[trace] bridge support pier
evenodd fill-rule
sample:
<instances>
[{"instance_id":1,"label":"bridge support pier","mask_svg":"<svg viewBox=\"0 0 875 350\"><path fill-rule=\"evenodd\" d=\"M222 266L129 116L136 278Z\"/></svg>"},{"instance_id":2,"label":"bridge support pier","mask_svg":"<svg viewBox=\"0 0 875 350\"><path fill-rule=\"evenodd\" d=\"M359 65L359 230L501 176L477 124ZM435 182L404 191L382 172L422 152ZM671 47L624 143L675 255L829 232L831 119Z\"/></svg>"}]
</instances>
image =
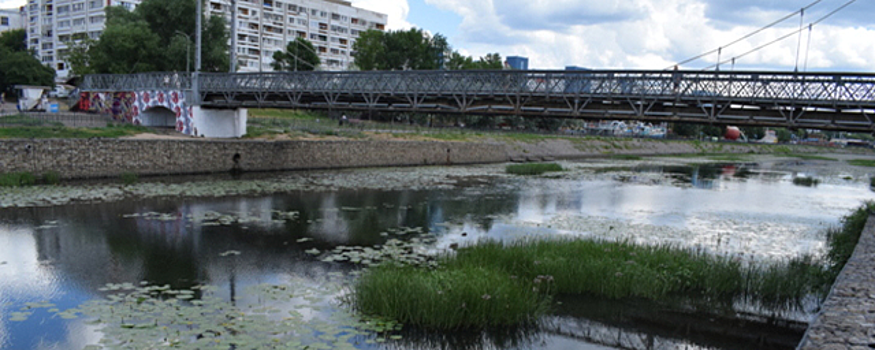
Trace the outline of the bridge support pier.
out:
<instances>
[{"instance_id":1,"label":"bridge support pier","mask_svg":"<svg viewBox=\"0 0 875 350\"><path fill-rule=\"evenodd\" d=\"M247 128L248 110L243 108L237 109L209 109L198 106L192 107L193 121L193 129L195 136L201 137L220 138L239 138L246 134Z\"/></svg>"}]
</instances>

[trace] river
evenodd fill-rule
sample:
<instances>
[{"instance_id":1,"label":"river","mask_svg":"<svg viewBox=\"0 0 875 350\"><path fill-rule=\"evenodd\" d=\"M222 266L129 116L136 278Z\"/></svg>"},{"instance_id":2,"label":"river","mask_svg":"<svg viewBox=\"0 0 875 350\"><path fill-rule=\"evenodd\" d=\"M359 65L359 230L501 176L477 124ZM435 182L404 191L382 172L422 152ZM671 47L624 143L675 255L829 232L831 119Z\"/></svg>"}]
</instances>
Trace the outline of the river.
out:
<instances>
[{"instance_id":1,"label":"river","mask_svg":"<svg viewBox=\"0 0 875 350\"><path fill-rule=\"evenodd\" d=\"M321 183L284 192L212 197L137 197L105 202L0 209L0 349L82 349L105 338L91 316L67 317L58 311L79 308L86 302L106 298L107 284L166 285L181 290L210 285L213 296L236 305L263 303L257 289L276 285L302 285L317 291L338 275L342 284L357 267L341 262L323 261L330 250L340 246L374 247L386 244L389 239L408 240L423 233L429 237L418 249L433 253L486 238L506 240L535 236L562 235L628 240L648 244L670 244L740 257L753 263L779 261L803 255L823 255L826 229L864 201L875 199L864 170L834 162L752 158L742 161L690 166L683 160L665 158L640 161L601 160L561 163L569 171L540 177L516 177L503 174L503 165L454 167L449 174L442 168L375 169L283 174L261 174L243 178L149 179L152 183L196 181L201 186L210 181L300 181L304 178L334 179L334 187ZM661 306L639 301L614 301L591 298L558 298L556 310L535 329L437 333L406 328L377 343L365 333L343 345L357 348L442 349L514 348L577 349L792 349L815 310L764 310L749 308L712 314L666 312ZM793 185L793 176L812 175L823 181L815 187ZM343 305L329 300L317 314L342 313ZM439 184L415 182L442 176L447 180ZM344 295L342 289L323 293L329 299ZM372 185L356 186L358 180Z\"/></svg>"}]
</instances>

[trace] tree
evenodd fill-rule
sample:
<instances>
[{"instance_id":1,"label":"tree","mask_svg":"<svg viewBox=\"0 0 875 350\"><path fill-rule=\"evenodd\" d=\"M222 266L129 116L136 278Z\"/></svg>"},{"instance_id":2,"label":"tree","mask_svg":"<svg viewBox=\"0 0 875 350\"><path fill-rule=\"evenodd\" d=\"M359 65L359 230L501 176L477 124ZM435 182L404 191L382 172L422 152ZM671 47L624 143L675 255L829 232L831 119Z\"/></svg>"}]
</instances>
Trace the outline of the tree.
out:
<instances>
[{"instance_id":1,"label":"tree","mask_svg":"<svg viewBox=\"0 0 875 350\"><path fill-rule=\"evenodd\" d=\"M274 52L273 57L274 62L271 65L274 71L309 71L316 70L321 61L316 53L315 48L311 42L303 38L299 37L288 43L285 51L280 51Z\"/></svg>"},{"instance_id":2,"label":"tree","mask_svg":"<svg viewBox=\"0 0 875 350\"><path fill-rule=\"evenodd\" d=\"M154 71L189 71L188 62L194 62L195 50L195 24L196 0L150 0L142 2L133 12L121 7L113 6L106 8L106 29L97 41L82 40L73 44L66 59L75 74L106 73L123 74ZM228 53L228 34L223 17L211 16L205 20L203 29L202 72L226 72L230 64Z\"/></svg>"},{"instance_id":3,"label":"tree","mask_svg":"<svg viewBox=\"0 0 875 350\"><path fill-rule=\"evenodd\" d=\"M10 93L15 85L26 85L53 86L55 76L55 72L52 68L42 65L41 62L28 52L24 51L14 52L6 47L0 47L0 91Z\"/></svg>"},{"instance_id":4,"label":"tree","mask_svg":"<svg viewBox=\"0 0 875 350\"><path fill-rule=\"evenodd\" d=\"M361 33L353 45L354 56L354 63L361 71L379 70L382 65L380 63L383 57L385 57L386 48L384 44L384 40L385 32L374 30L369 30Z\"/></svg>"},{"instance_id":5,"label":"tree","mask_svg":"<svg viewBox=\"0 0 875 350\"><path fill-rule=\"evenodd\" d=\"M8 49L12 52L22 52L27 51L26 36L26 31L23 29L16 29L0 33L0 47L4 47Z\"/></svg>"},{"instance_id":6,"label":"tree","mask_svg":"<svg viewBox=\"0 0 875 350\"><path fill-rule=\"evenodd\" d=\"M0 34L0 92L12 92L12 88L16 85L26 85L53 86L54 82L55 74L54 70L44 65L27 50L26 45L26 32L23 30L12 30Z\"/></svg>"},{"instance_id":7,"label":"tree","mask_svg":"<svg viewBox=\"0 0 875 350\"><path fill-rule=\"evenodd\" d=\"M421 29L411 28L413 29L385 32L370 30L362 33L353 46L355 54L355 64L362 70L431 70L441 68L441 63L449 50L449 46L445 38L440 34L430 37Z\"/></svg>"}]
</instances>

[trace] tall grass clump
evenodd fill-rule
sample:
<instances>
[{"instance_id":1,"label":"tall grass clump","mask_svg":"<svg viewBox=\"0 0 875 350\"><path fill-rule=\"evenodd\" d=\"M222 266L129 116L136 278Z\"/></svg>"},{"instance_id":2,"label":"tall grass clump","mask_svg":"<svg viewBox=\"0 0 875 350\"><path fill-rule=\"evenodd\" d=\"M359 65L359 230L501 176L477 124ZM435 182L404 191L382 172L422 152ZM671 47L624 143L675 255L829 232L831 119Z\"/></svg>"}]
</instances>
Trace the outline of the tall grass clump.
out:
<instances>
[{"instance_id":1,"label":"tall grass clump","mask_svg":"<svg viewBox=\"0 0 875 350\"><path fill-rule=\"evenodd\" d=\"M32 173L26 172L22 172L20 173L10 173L0 174L0 187L8 187L29 186L36 185L37 179Z\"/></svg>"},{"instance_id":2,"label":"tall grass clump","mask_svg":"<svg viewBox=\"0 0 875 350\"><path fill-rule=\"evenodd\" d=\"M42 179L43 183L51 185L55 185L60 184L61 178L61 176L59 172L55 171L51 171L47 172L42 175Z\"/></svg>"},{"instance_id":3,"label":"tall grass clump","mask_svg":"<svg viewBox=\"0 0 875 350\"><path fill-rule=\"evenodd\" d=\"M128 172L120 175L120 178L124 184L129 185L136 183L139 179L139 178L138 174L134 173Z\"/></svg>"},{"instance_id":4,"label":"tall grass clump","mask_svg":"<svg viewBox=\"0 0 875 350\"><path fill-rule=\"evenodd\" d=\"M532 322L548 311L549 299L537 287L548 288L549 282L546 278L530 281L484 267L474 266L460 266L456 268L426 269L408 266L386 265L372 270L364 274L355 285L352 300L353 307L364 314L388 318L406 324L435 329L453 329L519 325Z\"/></svg>"},{"instance_id":5,"label":"tall grass clump","mask_svg":"<svg viewBox=\"0 0 875 350\"><path fill-rule=\"evenodd\" d=\"M559 164L553 163L531 163L529 164L522 164L508 165L506 168L506 172L510 174L519 175L539 175L543 174L547 172L554 172L563 171L563 168Z\"/></svg>"},{"instance_id":6,"label":"tall grass clump","mask_svg":"<svg viewBox=\"0 0 875 350\"><path fill-rule=\"evenodd\" d=\"M840 228L830 229L827 233L827 257L829 264L829 269L831 280L835 279L853 254L870 214L875 211L875 202L868 201L848 215L842 218L842 225Z\"/></svg>"},{"instance_id":7,"label":"tall grass clump","mask_svg":"<svg viewBox=\"0 0 875 350\"><path fill-rule=\"evenodd\" d=\"M815 187L820 184L820 180L812 177L795 177L793 180L793 184L799 186L811 187Z\"/></svg>"}]
</instances>

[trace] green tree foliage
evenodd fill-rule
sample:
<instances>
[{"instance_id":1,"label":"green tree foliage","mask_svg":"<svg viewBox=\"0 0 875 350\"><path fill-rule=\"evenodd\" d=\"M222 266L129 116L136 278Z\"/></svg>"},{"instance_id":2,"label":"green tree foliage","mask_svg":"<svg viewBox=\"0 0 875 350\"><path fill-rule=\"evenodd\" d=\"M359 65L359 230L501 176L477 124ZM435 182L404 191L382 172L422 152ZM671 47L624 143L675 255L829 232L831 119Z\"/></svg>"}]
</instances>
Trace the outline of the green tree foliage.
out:
<instances>
[{"instance_id":1,"label":"green tree foliage","mask_svg":"<svg viewBox=\"0 0 875 350\"><path fill-rule=\"evenodd\" d=\"M26 36L24 30L14 30L0 34L0 92L11 93L14 85L28 85L53 86L55 75L55 71L49 67L45 66L26 49Z\"/></svg>"},{"instance_id":2,"label":"green tree foliage","mask_svg":"<svg viewBox=\"0 0 875 350\"><path fill-rule=\"evenodd\" d=\"M458 70L481 69L503 69L503 60L498 53L489 54L476 61L472 58L460 54L452 49L443 35L437 34L431 37L421 30L415 29L385 32L374 30L370 30L362 33L353 46L355 54L355 65L362 70L428 70L441 69Z\"/></svg>"},{"instance_id":3,"label":"green tree foliage","mask_svg":"<svg viewBox=\"0 0 875 350\"><path fill-rule=\"evenodd\" d=\"M271 65L274 71L309 71L316 70L322 61L315 52L315 48L311 42L303 38L298 37L296 40L288 43L285 51L278 51L273 54L274 61Z\"/></svg>"},{"instance_id":4,"label":"green tree foliage","mask_svg":"<svg viewBox=\"0 0 875 350\"><path fill-rule=\"evenodd\" d=\"M0 46L8 49L14 52L22 52L27 51L26 38L26 31L23 29L18 29L14 30L10 30L2 33L0 33Z\"/></svg>"},{"instance_id":5,"label":"green tree foliage","mask_svg":"<svg viewBox=\"0 0 875 350\"><path fill-rule=\"evenodd\" d=\"M105 30L98 40L82 40L71 45L70 53L65 57L76 75L96 73L125 74L154 71L188 71L187 63L193 67L195 54L195 0L145 0L132 12L120 7L106 7L107 18ZM230 65L228 55L228 36L224 18L213 16L204 20L202 62L202 72L219 72L226 71Z\"/></svg>"}]
</instances>

